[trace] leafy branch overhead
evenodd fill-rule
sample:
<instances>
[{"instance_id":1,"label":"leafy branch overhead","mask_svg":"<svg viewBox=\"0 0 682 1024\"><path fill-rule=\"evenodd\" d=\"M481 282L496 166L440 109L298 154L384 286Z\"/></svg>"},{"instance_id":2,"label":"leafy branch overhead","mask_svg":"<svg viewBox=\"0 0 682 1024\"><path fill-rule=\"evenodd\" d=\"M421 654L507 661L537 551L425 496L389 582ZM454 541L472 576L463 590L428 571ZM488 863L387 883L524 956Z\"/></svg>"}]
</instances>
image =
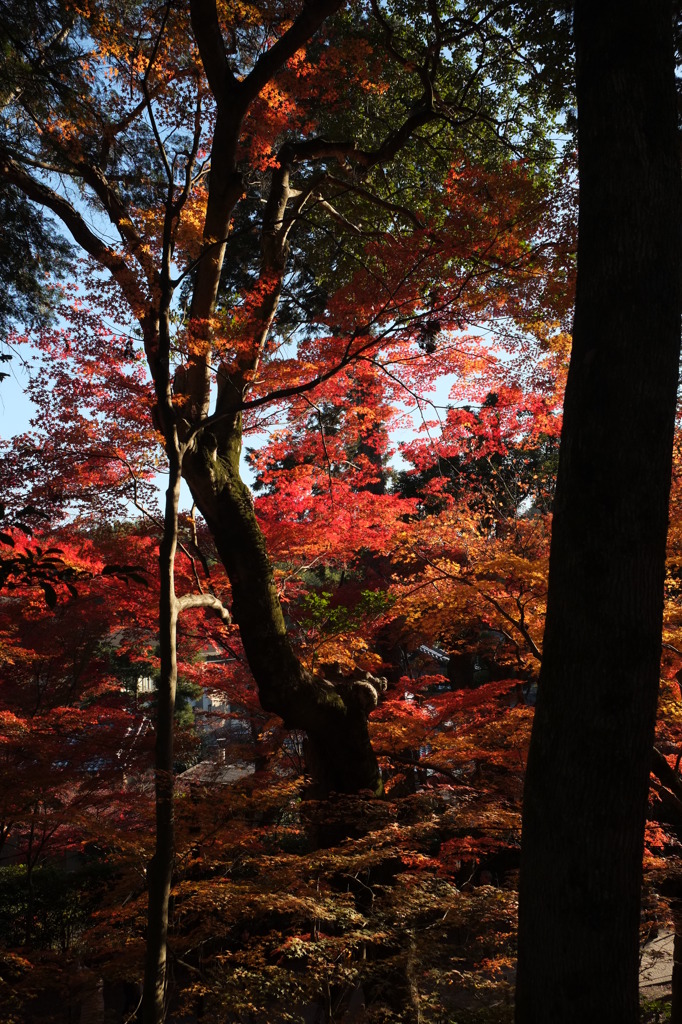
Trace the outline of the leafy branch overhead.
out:
<instances>
[{"instance_id":1,"label":"leafy branch overhead","mask_svg":"<svg viewBox=\"0 0 682 1024\"><path fill-rule=\"evenodd\" d=\"M7 522L7 516L3 515L4 524L8 527L0 532L0 590L12 591L18 588L39 587L43 592L46 605L53 610L58 600L58 587L63 587L73 599L79 597L77 584L81 581L90 580L95 576L112 577L128 583L132 581L148 588L147 570L138 565L104 564L100 570L94 571L66 561L64 549L54 546L44 547L37 543L34 529L26 523L19 520ZM35 515L35 510L29 507L23 511L29 516Z\"/></svg>"}]
</instances>

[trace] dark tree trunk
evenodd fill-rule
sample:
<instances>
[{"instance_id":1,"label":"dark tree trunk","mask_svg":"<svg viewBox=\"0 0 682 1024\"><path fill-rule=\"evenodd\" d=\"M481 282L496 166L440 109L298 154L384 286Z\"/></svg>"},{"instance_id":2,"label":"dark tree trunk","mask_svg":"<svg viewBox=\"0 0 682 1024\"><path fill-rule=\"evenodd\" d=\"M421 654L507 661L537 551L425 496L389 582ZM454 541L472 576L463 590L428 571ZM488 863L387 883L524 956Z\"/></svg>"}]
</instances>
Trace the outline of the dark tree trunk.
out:
<instances>
[{"instance_id":1,"label":"dark tree trunk","mask_svg":"<svg viewBox=\"0 0 682 1024\"><path fill-rule=\"evenodd\" d=\"M162 1024L166 1015L168 979L167 950L170 898L175 855L174 781L174 718L177 683L177 638L178 604L175 593L175 560L178 536L178 507L181 477L181 459L176 436L168 443L169 481L165 498L164 527L159 550L160 599L159 604L159 635L160 661L155 728L155 850L147 868L148 903L143 992L139 1016L140 1024Z\"/></svg>"},{"instance_id":2,"label":"dark tree trunk","mask_svg":"<svg viewBox=\"0 0 682 1024\"><path fill-rule=\"evenodd\" d=\"M577 0L575 7L580 181L578 272L573 350L568 381L554 517L544 654L526 779L520 892L519 949L516 1013L518 1024L633 1023L638 1020L638 934L643 836L659 676L667 520L680 339L680 245L682 222L670 4L659 0Z\"/></svg>"}]
</instances>

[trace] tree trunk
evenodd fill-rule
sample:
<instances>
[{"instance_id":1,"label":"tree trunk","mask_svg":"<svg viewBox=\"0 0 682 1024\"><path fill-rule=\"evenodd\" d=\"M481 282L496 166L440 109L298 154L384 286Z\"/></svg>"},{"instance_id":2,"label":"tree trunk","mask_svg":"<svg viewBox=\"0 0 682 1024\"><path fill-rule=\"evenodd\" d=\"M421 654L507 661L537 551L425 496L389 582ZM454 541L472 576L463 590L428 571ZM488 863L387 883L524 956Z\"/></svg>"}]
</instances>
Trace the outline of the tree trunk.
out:
<instances>
[{"instance_id":1,"label":"tree trunk","mask_svg":"<svg viewBox=\"0 0 682 1024\"><path fill-rule=\"evenodd\" d=\"M364 680L337 685L315 677L298 661L289 641L264 538L257 522L249 490L240 478L241 416L236 412L230 425L226 420L220 426L220 443L213 434L203 431L194 450L185 457L184 474L196 502L212 534L231 583L233 601L232 616L238 625L249 665L257 682L261 707L280 716L287 727L307 732L306 761L319 795L335 792L356 792L365 788L379 794L382 784L378 764L369 739L367 717L378 701L377 683Z\"/></svg>"},{"instance_id":2,"label":"tree trunk","mask_svg":"<svg viewBox=\"0 0 682 1024\"><path fill-rule=\"evenodd\" d=\"M285 146L279 154L279 168L273 173L262 224L259 280L263 298L252 319L250 347L234 361L227 359L217 373L216 421L192 438L182 472L214 539L232 586L233 619L238 623L248 663L257 685L262 708L280 716L289 728L305 730L308 736L307 760L318 794L381 789L380 771L368 735L367 714L376 703L377 691L363 682L340 687L314 677L299 662L289 641L265 543L255 516L250 492L241 479L239 465L242 437L240 405L262 357L281 293L289 252L289 232L295 221L294 208L287 205L297 197L289 179L296 160L293 146ZM257 71L239 84L227 70L226 58L214 45L220 30L215 0L190 0L193 29L217 107L216 127L211 153L211 176L204 239L213 244L199 263L190 313L199 341L205 344L203 355L195 354L175 377L175 393L185 396L186 438L209 409L211 374L210 339L231 216L244 188L237 162L238 142L243 118L255 95L289 55L310 39L325 21L343 5L342 0L321 0L305 5L287 32L262 60Z\"/></svg>"},{"instance_id":3,"label":"tree trunk","mask_svg":"<svg viewBox=\"0 0 682 1024\"><path fill-rule=\"evenodd\" d=\"M516 1018L518 1024L634 1022L638 1020L638 934L643 836L659 677L667 521L680 340L680 245L682 222L670 4L658 0L577 0L575 7L580 185L578 272L573 348L567 386L552 540L544 653L526 778L521 870Z\"/></svg>"},{"instance_id":4,"label":"tree trunk","mask_svg":"<svg viewBox=\"0 0 682 1024\"><path fill-rule=\"evenodd\" d=\"M174 716L177 679L177 653L176 648L178 608L175 594L174 567L178 533L177 514L180 490L181 465L177 450L169 446L169 481L165 502L164 529L159 554L160 598L159 621L160 670L158 685L155 735L155 851L147 870L148 898L147 931L143 993L141 1005L141 1024L161 1024L165 1020L167 977L167 942L169 906L175 851L174 806Z\"/></svg>"}]
</instances>

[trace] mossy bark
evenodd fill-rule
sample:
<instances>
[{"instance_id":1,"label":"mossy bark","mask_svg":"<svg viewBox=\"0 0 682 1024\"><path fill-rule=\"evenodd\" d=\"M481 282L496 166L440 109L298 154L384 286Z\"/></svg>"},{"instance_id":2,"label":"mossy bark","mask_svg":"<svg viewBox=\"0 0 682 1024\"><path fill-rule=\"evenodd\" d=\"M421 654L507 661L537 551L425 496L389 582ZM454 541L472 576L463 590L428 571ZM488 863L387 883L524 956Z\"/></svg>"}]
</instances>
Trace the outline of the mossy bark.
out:
<instances>
[{"instance_id":1,"label":"mossy bark","mask_svg":"<svg viewBox=\"0 0 682 1024\"><path fill-rule=\"evenodd\" d=\"M255 679L262 708L281 717L287 727L306 731L308 768L318 792L355 792L364 789L381 792L381 775L370 741L367 718L374 705L371 686L365 683L336 685L313 675L298 660L289 639L264 538L257 521L250 491L240 477L241 414L235 413L199 435L193 450L185 457L184 474L197 505L206 521L232 585L232 619L238 624L248 662Z\"/></svg>"}]
</instances>

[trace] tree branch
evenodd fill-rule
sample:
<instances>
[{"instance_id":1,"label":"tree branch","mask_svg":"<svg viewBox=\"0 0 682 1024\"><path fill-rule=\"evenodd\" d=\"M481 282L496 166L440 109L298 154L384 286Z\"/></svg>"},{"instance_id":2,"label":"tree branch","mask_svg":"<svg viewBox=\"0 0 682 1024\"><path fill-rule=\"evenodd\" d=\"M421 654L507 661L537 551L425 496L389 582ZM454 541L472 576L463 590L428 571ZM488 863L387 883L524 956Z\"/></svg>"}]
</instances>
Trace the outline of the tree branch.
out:
<instances>
[{"instance_id":1,"label":"tree branch","mask_svg":"<svg viewBox=\"0 0 682 1024\"><path fill-rule=\"evenodd\" d=\"M190 0L190 12L192 28L209 85L217 104L221 105L234 96L238 83L229 66L217 12L216 0Z\"/></svg>"},{"instance_id":2,"label":"tree branch","mask_svg":"<svg viewBox=\"0 0 682 1024\"><path fill-rule=\"evenodd\" d=\"M6 151L0 150L0 169L5 179L20 188L29 199L49 209L59 218L75 240L89 255L110 272L123 291L135 314L141 316L148 308L151 298L141 289L137 278L122 256L109 247L92 231L78 211L62 196L48 186L38 181L25 171Z\"/></svg>"},{"instance_id":3,"label":"tree branch","mask_svg":"<svg viewBox=\"0 0 682 1024\"><path fill-rule=\"evenodd\" d=\"M344 6L345 0L311 0L303 5L302 11L282 37L259 58L251 72L239 86L240 99L244 111L262 89L298 50L305 45L321 26L325 20Z\"/></svg>"},{"instance_id":4,"label":"tree branch","mask_svg":"<svg viewBox=\"0 0 682 1024\"><path fill-rule=\"evenodd\" d=\"M206 608L216 611L222 620L224 624L229 625L232 621L230 613L218 598L211 594L204 594L195 595L186 595L177 599L177 607L178 613L194 608Z\"/></svg>"}]
</instances>

